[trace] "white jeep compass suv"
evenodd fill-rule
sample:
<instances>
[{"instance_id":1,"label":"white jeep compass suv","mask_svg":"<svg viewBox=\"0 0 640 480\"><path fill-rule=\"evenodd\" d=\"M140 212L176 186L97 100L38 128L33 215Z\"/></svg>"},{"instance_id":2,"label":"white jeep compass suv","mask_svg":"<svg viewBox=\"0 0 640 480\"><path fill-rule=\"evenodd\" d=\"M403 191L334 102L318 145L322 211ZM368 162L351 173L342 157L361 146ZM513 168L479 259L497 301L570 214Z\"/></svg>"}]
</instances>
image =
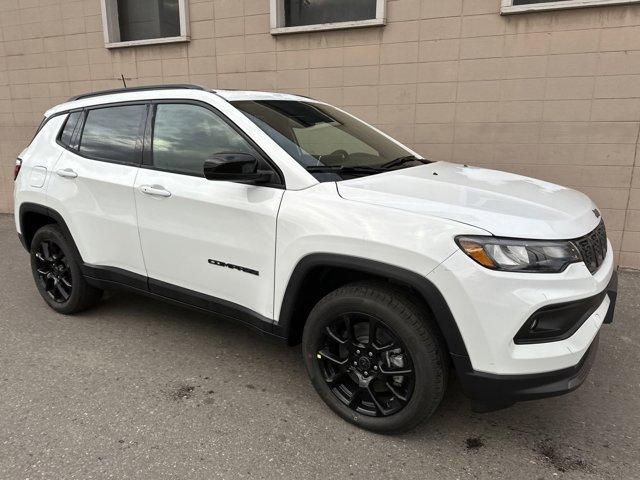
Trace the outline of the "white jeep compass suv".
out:
<instances>
[{"instance_id":1,"label":"white jeep compass suv","mask_svg":"<svg viewBox=\"0 0 640 480\"><path fill-rule=\"evenodd\" d=\"M435 411L442 399L452 369L478 412L501 408L519 401L567 393L582 384L595 357L600 326L612 321L617 287L612 250L599 212L591 200L575 190L512 174L426 159L366 123L337 108L312 99L287 94L207 90L190 84L132 88L81 95L49 110L32 142L16 162L15 214L17 231L30 256L35 285L50 307L64 315L77 312L99 301L103 289L122 287L236 320L302 348L306 367L316 391L334 412L358 426L380 432L398 432L412 427Z\"/></svg>"}]
</instances>

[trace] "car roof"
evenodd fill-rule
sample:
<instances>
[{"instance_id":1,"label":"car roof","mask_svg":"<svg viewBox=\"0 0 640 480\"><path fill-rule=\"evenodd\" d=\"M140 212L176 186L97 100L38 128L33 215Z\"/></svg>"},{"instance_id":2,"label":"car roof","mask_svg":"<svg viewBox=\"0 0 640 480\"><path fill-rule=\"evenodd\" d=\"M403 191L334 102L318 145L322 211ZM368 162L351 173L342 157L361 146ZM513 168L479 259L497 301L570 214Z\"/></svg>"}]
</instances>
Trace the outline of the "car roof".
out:
<instances>
[{"instance_id":1,"label":"car roof","mask_svg":"<svg viewBox=\"0 0 640 480\"><path fill-rule=\"evenodd\" d=\"M238 101L265 100L306 101L317 102L314 100L303 96L285 93L242 90L211 90L195 85L161 85L134 87L93 92L72 97L68 101L55 106L45 113L45 117L62 112L97 105L118 102L174 98L178 96L185 98L197 98L212 94L229 102Z\"/></svg>"},{"instance_id":2,"label":"car roof","mask_svg":"<svg viewBox=\"0 0 640 480\"><path fill-rule=\"evenodd\" d=\"M316 101L308 97L293 94L272 92L238 90L214 90L212 91L228 101L257 100L282 100L305 101Z\"/></svg>"}]
</instances>

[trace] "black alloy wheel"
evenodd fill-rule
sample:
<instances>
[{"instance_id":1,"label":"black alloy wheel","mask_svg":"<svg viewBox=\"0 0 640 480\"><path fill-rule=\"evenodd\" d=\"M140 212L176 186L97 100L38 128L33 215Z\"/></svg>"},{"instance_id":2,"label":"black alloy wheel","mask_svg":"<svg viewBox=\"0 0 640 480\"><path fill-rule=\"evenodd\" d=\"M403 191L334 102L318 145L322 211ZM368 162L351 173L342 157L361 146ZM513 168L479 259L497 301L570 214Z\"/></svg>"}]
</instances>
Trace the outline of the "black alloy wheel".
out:
<instances>
[{"instance_id":1,"label":"black alloy wheel","mask_svg":"<svg viewBox=\"0 0 640 480\"><path fill-rule=\"evenodd\" d=\"M42 242L37 246L34 254L35 258L37 278L42 288L51 299L57 303L65 303L71 296L73 288L73 281L67 257L57 243L52 240L47 240Z\"/></svg>"},{"instance_id":2,"label":"black alloy wheel","mask_svg":"<svg viewBox=\"0 0 640 480\"><path fill-rule=\"evenodd\" d=\"M30 243L30 251L32 272L37 289L44 300L53 310L63 314L72 314L83 310L97 303L102 296L103 291L88 283L81 270L81 260L73 241L66 236L57 225L50 224L44 226L37 231Z\"/></svg>"},{"instance_id":3,"label":"black alloy wheel","mask_svg":"<svg viewBox=\"0 0 640 480\"><path fill-rule=\"evenodd\" d=\"M328 407L348 422L371 431L389 434L409 430L433 414L442 400L446 387L449 369L446 347L427 307L408 288L377 280L349 283L329 293L316 304L310 313L304 327L302 347L306 368L313 386Z\"/></svg>"},{"instance_id":4,"label":"black alloy wheel","mask_svg":"<svg viewBox=\"0 0 640 480\"><path fill-rule=\"evenodd\" d=\"M372 417L393 415L401 410L410 400L415 382L415 372L410 354L397 336L382 320L361 312L351 312L340 315L326 327L317 357L324 380L335 396L345 405L356 412Z\"/></svg>"}]
</instances>

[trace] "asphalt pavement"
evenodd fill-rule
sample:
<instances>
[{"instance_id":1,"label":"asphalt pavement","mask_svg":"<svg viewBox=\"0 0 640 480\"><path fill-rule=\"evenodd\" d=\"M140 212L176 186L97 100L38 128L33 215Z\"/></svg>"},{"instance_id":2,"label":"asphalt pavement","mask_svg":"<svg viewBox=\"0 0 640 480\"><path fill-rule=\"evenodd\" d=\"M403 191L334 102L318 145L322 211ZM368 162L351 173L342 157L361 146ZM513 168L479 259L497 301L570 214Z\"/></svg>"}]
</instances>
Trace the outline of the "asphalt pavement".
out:
<instances>
[{"instance_id":1,"label":"asphalt pavement","mask_svg":"<svg viewBox=\"0 0 640 480\"><path fill-rule=\"evenodd\" d=\"M603 327L597 360L583 387L568 396L523 403L489 414L473 414L455 379L435 416L412 432L398 436L375 435L345 423L324 406L307 379L299 347L291 348L230 322L130 293L109 293L97 307L76 316L60 316L48 308L37 293L30 272L28 255L19 244L11 216L1 215L0 224L0 479L214 479L219 478L366 479L575 479L640 478L640 272L621 271L619 299L614 325Z\"/></svg>"}]
</instances>

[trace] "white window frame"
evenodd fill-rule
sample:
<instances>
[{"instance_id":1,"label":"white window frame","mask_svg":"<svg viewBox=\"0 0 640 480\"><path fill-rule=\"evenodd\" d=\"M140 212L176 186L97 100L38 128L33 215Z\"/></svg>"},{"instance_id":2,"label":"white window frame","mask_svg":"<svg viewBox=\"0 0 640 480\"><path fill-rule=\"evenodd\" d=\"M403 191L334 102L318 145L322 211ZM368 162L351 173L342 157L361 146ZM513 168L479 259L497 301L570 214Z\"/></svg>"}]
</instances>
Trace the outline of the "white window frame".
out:
<instances>
[{"instance_id":1,"label":"white window frame","mask_svg":"<svg viewBox=\"0 0 640 480\"><path fill-rule=\"evenodd\" d=\"M540 11L555 10L590 7L601 6L640 3L640 0L561 0L552 2L534 3L523 5L513 5L513 0L502 0L501 11L502 15Z\"/></svg>"},{"instance_id":2,"label":"white window frame","mask_svg":"<svg viewBox=\"0 0 640 480\"><path fill-rule=\"evenodd\" d=\"M188 0L178 0L179 8L180 32L179 36L127 41L120 41L120 32L118 16L117 0L101 0L102 19L105 48L109 49L143 45L164 44L168 43L185 42L190 40L189 33L188 10Z\"/></svg>"},{"instance_id":3,"label":"white window frame","mask_svg":"<svg viewBox=\"0 0 640 480\"><path fill-rule=\"evenodd\" d=\"M386 0L376 0L376 18L372 19L351 21L329 23L289 27L284 26L285 21L284 14L284 0L270 0L270 8L271 34L276 35L290 33L308 32L330 30L367 27L376 26L381 26L386 24Z\"/></svg>"}]
</instances>

